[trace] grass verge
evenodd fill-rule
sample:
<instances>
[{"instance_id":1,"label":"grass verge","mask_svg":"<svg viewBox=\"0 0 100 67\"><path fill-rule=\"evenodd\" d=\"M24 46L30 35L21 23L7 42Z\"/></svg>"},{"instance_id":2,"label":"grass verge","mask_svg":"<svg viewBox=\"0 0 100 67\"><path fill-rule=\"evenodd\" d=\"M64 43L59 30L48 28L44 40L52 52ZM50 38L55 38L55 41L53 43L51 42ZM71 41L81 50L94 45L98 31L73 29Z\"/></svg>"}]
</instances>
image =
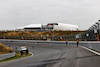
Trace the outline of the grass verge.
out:
<instances>
[{"instance_id":1,"label":"grass verge","mask_svg":"<svg viewBox=\"0 0 100 67\"><path fill-rule=\"evenodd\" d=\"M0 61L1 62L3 62L13 60L21 58L21 57L25 58L26 56L26 55L25 53L22 57L21 55L20 52L16 52L16 53L15 57L13 57ZM33 54L28 53L28 56L31 56Z\"/></svg>"}]
</instances>

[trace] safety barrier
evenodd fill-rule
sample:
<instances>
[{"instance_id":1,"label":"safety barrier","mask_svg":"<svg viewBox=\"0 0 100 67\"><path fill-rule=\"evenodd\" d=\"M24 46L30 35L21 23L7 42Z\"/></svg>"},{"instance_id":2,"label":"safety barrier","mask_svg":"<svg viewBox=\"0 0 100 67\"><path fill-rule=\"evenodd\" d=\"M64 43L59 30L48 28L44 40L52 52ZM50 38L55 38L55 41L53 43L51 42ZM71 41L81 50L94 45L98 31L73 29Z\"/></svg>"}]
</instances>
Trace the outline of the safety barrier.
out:
<instances>
[{"instance_id":1,"label":"safety barrier","mask_svg":"<svg viewBox=\"0 0 100 67\"><path fill-rule=\"evenodd\" d=\"M100 42L80 42L80 45L94 50L100 52Z\"/></svg>"},{"instance_id":2,"label":"safety barrier","mask_svg":"<svg viewBox=\"0 0 100 67\"><path fill-rule=\"evenodd\" d=\"M66 44L66 41L44 41L30 40L0 40L0 42L12 42L25 43L42 43L55 44ZM80 41L79 44L81 46L83 46L94 50L100 52L100 42L98 41ZM76 45L76 41L68 41L68 45Z\"/></svg>"},{"instance_id":3,"label":"safety barrier","mask_svg":"<svg viewBox=\"0 0 100 67\"><path fill-rule=\"evenodd\" d=\"M8 58L14 57L15 56L15 52L11 53L3 54L0 55L0 61L4 60Z\"/></svg>"}]
</instances>

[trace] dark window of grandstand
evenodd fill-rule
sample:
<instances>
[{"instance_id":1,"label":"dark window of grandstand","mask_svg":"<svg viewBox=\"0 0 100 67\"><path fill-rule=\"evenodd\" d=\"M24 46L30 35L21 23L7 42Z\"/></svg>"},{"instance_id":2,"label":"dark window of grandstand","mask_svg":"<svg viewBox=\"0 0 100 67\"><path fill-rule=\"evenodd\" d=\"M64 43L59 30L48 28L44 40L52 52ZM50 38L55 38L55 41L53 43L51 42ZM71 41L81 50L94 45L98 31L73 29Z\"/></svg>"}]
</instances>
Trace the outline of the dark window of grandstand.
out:
<instances>
[{"instance_id":1,"label":"dark window of grandstand","mask_svg":"<svg viewBox=\"0 0 100 67\"><path fill-rule=\"evenodd\" d=\"M42 29L40 27L38 28L23 28L26 29Z\"/></svg>"},{"instance_id":2,"label":"dark window of grandstand","mask_svg":"<svg viewBox=\"0 0 100 67\"><path fill-rule=\"evenodd\" d=\"M58 25L58 23L50 23L47 25Z\"/></svg>"}]
</instances>

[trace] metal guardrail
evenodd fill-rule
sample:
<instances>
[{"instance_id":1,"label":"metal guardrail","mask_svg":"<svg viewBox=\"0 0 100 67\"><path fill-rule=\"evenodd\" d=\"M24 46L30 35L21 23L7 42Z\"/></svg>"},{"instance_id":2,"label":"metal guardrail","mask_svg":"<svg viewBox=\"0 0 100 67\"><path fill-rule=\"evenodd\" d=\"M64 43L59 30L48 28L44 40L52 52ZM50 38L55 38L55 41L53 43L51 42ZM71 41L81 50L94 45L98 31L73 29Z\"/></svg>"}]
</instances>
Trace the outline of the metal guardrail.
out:
<instances>
[{"instance_id":1,"label":"metal guardrail","mask_svg":"<svg viewBox=\"0 0 100 67\"><path fill-rule=\"evenodd\" d=\"M15 56L15 52L11 53L3 54L0 55L0 61L4 60L8 58L14 57Z\"/></svg>"}]
</instances>

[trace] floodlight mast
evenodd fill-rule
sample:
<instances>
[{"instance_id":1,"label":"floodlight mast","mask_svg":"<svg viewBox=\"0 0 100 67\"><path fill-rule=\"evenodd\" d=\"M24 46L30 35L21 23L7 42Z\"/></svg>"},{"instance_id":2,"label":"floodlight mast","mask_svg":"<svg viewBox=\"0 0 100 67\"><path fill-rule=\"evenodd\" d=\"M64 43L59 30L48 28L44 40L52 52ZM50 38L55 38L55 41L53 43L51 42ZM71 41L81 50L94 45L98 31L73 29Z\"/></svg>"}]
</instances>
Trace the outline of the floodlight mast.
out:
<instances>
[{"instance_id":1,"label":"floodlight mast","mask_svg":"<svg viewBox=\"0 0 100 67\"><path fill-rule=\"evenodd\" d=\"M100 32L100 26L99 28L100 24L100 20L99 19L97 23L96 21L97 27L97 34L98 40L99 42Z\"/></svg>"},{"instance_id":2,"label":"floodlight mast","mask_svg":"<svg viewBox=\"0 0 100 67\"><path fill-rule=\"evenodd\" d=\"M54 23L53 25L53 42L54 40Z\"/></svg>"}]
</instances>

